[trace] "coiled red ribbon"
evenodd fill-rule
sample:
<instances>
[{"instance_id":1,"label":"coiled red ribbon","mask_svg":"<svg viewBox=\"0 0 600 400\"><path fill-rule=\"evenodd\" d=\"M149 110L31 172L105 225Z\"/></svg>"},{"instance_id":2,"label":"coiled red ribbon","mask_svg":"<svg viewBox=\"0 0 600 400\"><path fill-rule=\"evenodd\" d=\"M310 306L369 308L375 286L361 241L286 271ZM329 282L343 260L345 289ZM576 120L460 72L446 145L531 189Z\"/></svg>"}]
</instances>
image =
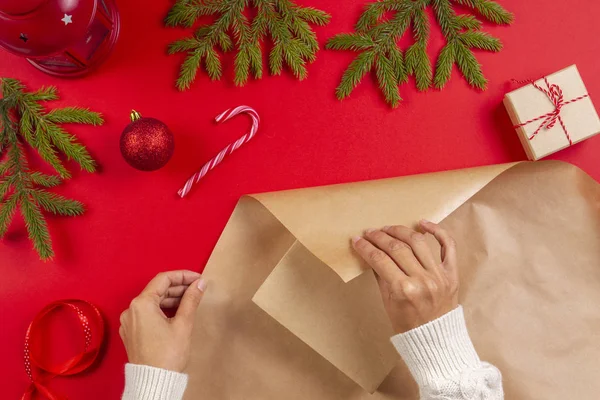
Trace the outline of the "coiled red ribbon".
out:
<instances>
[{"instance_id":1,"label":"coiled red ribbon","mask_svg":"<svg viewBox=\"0 0 600 400\"><path fill-rule=\"evenodd\" d=\"M20 400L28 400L32 398L34 393L37 392L49 400L62 400L66 398L55 393L46 386L49 380L57 376L65 376L77 374L89 368L97 358L104 339L104 322L101 314L97 307L87 301L79 300L61 300L49 304L40 311L28 327L25 338L25 351L24 356L26 373L32 381ZM38 338L43 337L44 333L40 323L59 308L64 308L73 312L81 326L84 346L82 352L63 362L56 364L48 362L41 351L36 351L34 344Z\"/></svg>"},{"instance_id":2,"label":"coiled red ribbon","mask_svg":"<svg viewBox=\"0 0 600 400\"><path fill-rule=\"evenodd\" d=\"M544 93L552 103L554 106L554 110L548 113L514 126L515 129L519 128L539 120L543 120L541 124L529 138L531 141L543 128L548 129L552 129L558 120L569 142L569 146L573 144L572 140L564 123L560 115L562 107L571 103L573 103L590 96L587 93L583 95L564 102L563 91L558 85L549 83L547 78L543 77L544 81L547 87L547 90L540 86L534 81L523 81L513 80L514 82L522 84L532 84L537 89Z\"/></svg>"}]
</instances>

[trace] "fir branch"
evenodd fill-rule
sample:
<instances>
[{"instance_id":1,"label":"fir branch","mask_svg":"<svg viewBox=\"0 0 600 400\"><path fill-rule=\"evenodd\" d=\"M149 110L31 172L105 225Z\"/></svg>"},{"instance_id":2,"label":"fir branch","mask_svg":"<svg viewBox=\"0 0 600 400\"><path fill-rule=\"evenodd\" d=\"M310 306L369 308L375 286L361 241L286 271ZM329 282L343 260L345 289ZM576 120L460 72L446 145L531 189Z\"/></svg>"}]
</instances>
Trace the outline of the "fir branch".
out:
<instances>
[{"instance_id":1,"label":"fir branch","mask_svg":"<svg viewBox=\"0 0 600 400\"><path fill-rule=\"evenodd\" d=\"M179 77L177 81L176 85L179 90L184 90L189 88L194 80L196 76L198 70L201 64L203 52L203 48L199 47L193 51L189 52L188 55L182 65L181 65Z\"/></svg>"},{"instance_id":2,"label":"fir branch","mask_svg":"<svg viewBox=\"0 0 600 400\"><path fill-rule=\"evenodd\" d=\"M249 47L252 45L251 40L251 29L247 17L242 13L245 6L245 2L241 2L240 12L233 15L232 28L236 44L239 50L236 56L234 64L234 83L238 86L243 86L248 81L250 74L250 60Z\"/></svg>"},{"instance_id":3,"label":"fir branch","mask_svg":"<svg viewBox=\"0 0 600 400\"><path fill-rule=\"evenodd\" d=\"M415 41L420 43L425 46L426 46L430 32L430 24L424 7L422 8L416 8L414 12L412 21L413 27L413 34Z\"/></svg>"},{"instance_id":4,"label":"fir branch","mask_svg":"<svg viewBox=\"0 0 600 400\"><path fill-rule=\"evenodd\" d=\"M38 151L40 157L55 169L61 178L66 179L71 178L71 174L63 164L58 155L58 153L52 145L47 133L40 124L36 128L35 135L31 141L28 138L26 134L24 136L28 143Z\"/></svg>"},{"instance_id":5,"label":"fir branch","mask_svg":"<svg viewBox=\"0 0 600 400\"><path fill-rule=\"evenodd\" d=\"M362 13L355 26L356 33L365 34L375 27L386 11L390 11L389 7L394 2L386 1L379 1L367 4L363 13Z\"/></svg>"},{"instance_id":6,"label":"fir branch","mask_svg":"<svg viewBox=\"0 0 600 400\"><path fill-rule=\"evenodd\" d=\"M356 51L365 50L371 48L375 46L375 42L370 36L356 33L358 34L341 34L337 35L329 40L327 44L326 48L334 50L347 50Z\"/></svg>"},{"instance_id":7,"label":"fir branch","mask_svg":"<svg viewBox=\"0 0 600 400\"><path fill-rule=\"evenodd\" d=\"M59 185L63 182L61 178L57 176L44 174L38 171L31 173L29 177L32 183L36 185L42 186L48 188L54 187Z\"/></svg>"},{"instance_id":8,"label":"fir branch","mask_svg":"<svg viewBox=\"0 0 600 400\"><path fill-rule=\"evenodd\" d=\"M58 94L56 88L52 86L47 87L43 87L34 92L24 94L27 96L33 101L50 101L58 99Z\"/></svg>"},{"instance_id":9,"label":"fir branch","mask_svg":"<svg viewBox=\"0 0 600 400\"><path fill-rule=\"evenodd\" d=\"M0 199L3 199L8 193L12 184L12 179L7 178L5 179L0 181Z\"/></svg>"},{"instance_id":10,"label":"fir branch","mask_svg":"<svg viewBox=\"0 0 600 400\"><path fill-rule=\"evenodd\" d=\"M489 21L498 24L509 24L513 22L514 18L513 14L504 9L502 6L494 1L488 0L452 0L457 3L463 5L473 8Z\"/></svg>"},{"instance_id":11,"label":"fir branch","mask_svg":"<svg viewBox=\"0 0 600 400\"><path fill-rule=\"evenodd\" d=\"M270 70L273 75L281 75L283 68L283 45L280 43L274 45L269 55L269 62Z\"/></svg>"},{"instance_id":12,"label":"fir branch","mask_svg":"<svg viewBox=\"0 0 600 400\"><path fill-rule=\"evenodd\" d=\"M255 78L260 80L262 77L263 67L261 47L259 42L255 42L250 44L247 49L248 55L250 62L250 67Z\"/></svg>"},{"instance_id":13,"label":"fir branch","mask_svg":"<svg viewBox=\"0 0 600 400\"><path fill-rule=\"evenodd\" d=\"M458 38L466 47L479 49L484 50L497 52L502 49L502 45L499 39L495 38L488 34L484 32L476 31L466 31L468 32L459 33Z\"/></svg>"},{"instance_id":14,"label":"fir branch","mask_svg":"<svg viewBox=\"0 0 600 400\"><path fill-rule=\"evenodd\" d=\"M186 38L178 40L172 43L168 47L168 54L174 54L178 52L184 52L194 50L198 47L199 41L194 37L189 37L191 38Z\"/></svg>"},{"instance_id":15,"label":"fir branch","mask_svg":"<svg viewBox=\"0 0 600 400\"><path fill-rule=\"evenodd\" d=\"M102 124L103 120L99 113L93 112L86 108L74 107L67 107L63 108L50 110L46 115L47 120L53 123L63 123L86 124L97 126Z\"/></svg>"},{"instance_id":16,"label":"fir branch","mask_svg":"<svg viewBox=\"0 0 600 400\"><path fill-rule=\"evenodd\" d=\"M405 58L401 50L396 46L391 46L389 49L388 56L392 64L392 68L396 75L397 84L405 83L408 79L408 70L405 63Z\"/></svg>"},{"instance_id":17,"label":"fir branch","mask_svg":"<svg viewBox=\"0 0 600 400\"><path fill-rule=\"evenodd\" d=\"M437 20L439 24L443 34L448 42L456 38L459 27L456 21L456 15L451 6L449 0L432 0L432 6Z\"/></svg>"},{"instance_id":18,"label":"fir branch","mask_svg":"<svg viewBox=\"0 0 600 400\"><path fill-rule=\"evenodd\" d=\"M7 231L11 221L15 214L17 208L19 197L17 194L13 194L1 203L3 207L0 207L0 237L3 237Z\"/></svg>"},{"instance_id":19,"label":"fir branch","mask_svg":"<svg viewBox=\"0 0 600 400\"><path fill-rule=\"evenodd\" d=\"M427 54L427 43L430 32L429 22L423 6L423 8L417 8L414 13L413 26L414 37L416 42L410 49L410 68L411 72L415 77L417 89L421 91L427 90L431 85L433 74L431 63ZM407 57L408 59L408 50Z\"/></svg>"},{"instance_id":20,"label":"fir branch","mask_svg":"<svg viewBox=\"0 0 600 400\"><path fill-rule=\"evenodd\" d=\"M398 87L398 77L396 73L393 69L393 65L390 59L383 54L379 54L376 66L376 73L379 86L383 93L387 102L393 107L397 106L401 99Z\"/></svg>"},{"instance_id":21,"label":"fir branch","mask_svg":"<svg viewBox=\"0 0 600 400\"><path fill-rule=\"evenodd\" d=\"M178 26L187 27L192 27L199 17L209 15L218 12L222 9L219 3L212 1L208 1L204 3L200 0L178 0L171 9L165 19L165 25L172 27Z\"/></svg>"},{"instance_id":22,"label":"fir branch","mask_svg":"<svg viewBox=\"0 0 600 400\"><path fill-rule=\"evenodd\" d=\"M173 42L168 49L169 54L181 52L187 53L185 60L181 65L176 85L181 90L189 89L202 65L211 79L220 79L222 75L221 61L216 49L216 45L224 52L236 51L234 59L234 83L239 86L246 84L252 74L256 80L263 77L262 43L269 35L274 45L269 55L269 68L272 75L279 75L286 64L297 79L304 79L307 75L306 65L315 61L319 47L315 32L311 29L311 25L324 26L330 21L329 14L311 7L301 7L288 0L193 0L178 0L169 12L165 20L166 26L179 26L192 27L200 16L207 15L215 16L215 21L211 24L200 26L192 38L186 38ZM256 16L250 21L245 14L248 7L256 8Z\"/></svg>"},{"instance_id":23,"label":"fir branch","mask_svg":"<svg viewBox=\"0 0 600 400\"><path fill-rule=\"evenodd\" d=\"M25 89L21 82L15 79L11 78L2 78L2 86L3 100L7 102L10 97L13 97L12 102L14 104L14 97L18 96L18 95L22 94ZM44 91L47 90L43 87ZM5 113L8 110L4 110Z\"/></svg>"},{"instance_id":24,"label":"fir branch","mask_svg":"<svg viewBox=\"0 0 600 400\"><path fill-rule=\"evenodd\" d=\"M408 30L413 14L420 10L421 4L417 2L392 0L386 0L370 4L357 24L357 34L339 34L329 39L326 48L330 49L358 51L362 52L348 67L336 92L339 99L343 98L349 95L370 69L374 69L376 74L379 86L386 100L392 107L396 107L401 99L397 85L407 80L407 73L410 69L405 63L405 59L401 50L397 48L397 40ZM378 24L377 20L387 11L396 11L395 15L390 20ZM428 28L422 24L419 28L424 30ZM368 65L369 69L364 70Z\"/></svg>"},{"instance_id":25,"label":"fir branch","mask_svg":"<svg viewBox=\"0 0 600 400\"><path fill-rule=\"evenodd\" d=\"M371 69L376 58L375 51L371 50L360 53L350 65L342 77L341 82L336 90L337 99L341 100L350 95L350 94L362 79Z\"/></svg>"},{"instance_id":26,"label":"fir branch","mask_svg":"<svg viewBox=\"0 0 600 400\"><path fill-rule=\"evenodd\" d=\"M296 7L295 9L298 18L312 24L319 26L325 26L331 21L331 16L327 13L323 11L310 7Z\"/></svg>"},{"instance_id":27,"label":"fir branch","mask_svg":"<svg viewBox=\"0 0 600 400\"><path fill-rule=\"evenodd\" d=\"M220 47L223 52L227 52L233 49L234 46L230 36L225 32L221 31L219 31L216 36L217 36L217 41Z\"/></svg>"},{"instance_id":28,"label":"fir branch","mask_svg":"<svg viewBox=\"0 0 600 400\"><path fill-rule=\"evenodd\" d=\"M59 153L78 162L83 169L91 172L95 170L95 163L83 145L76 142L75 137L66 132L58 123L73 123L99 125L103 123L101 115L84 108L76 107L67 107L46 112L40 101L57 99L57 92L55 87L45 87L33 92L27 92L19 81L12 79L2 79L1 89L3 97L0 101L0 117L1 137L0 148L7 149L5 158L0 164L0 238L4 236L18 208L24 218L29 237L38 253L43 260L52 258L54 254L48 229L42 210L59 215L72 216L83 214L83 205L78 202L47 191L47 188L55 187L62 182L61 178L67 178L71 175L59 159ZM30 170L23 147L26 142L38 151L39 155L55 169L59 176L45 174Z\"/></svg>"},{"instance_id":29,"label":"fir branch","mask_svg":"<svg viewBox=\"0 0 600 400\"><path fill-rule=\"evenodd\" d=\"M366 6L355 26L355 33L341 33L329 39L326 48L336 50L360 52L359 56L349 65L336 91L338 98L343 98L349 95L352 90L369 71L364 71L367 66L375 71L380 89L391 106L397 106L396 89L390 86L389 68L394 72L395 80L394 86L406 82L408 75L414 75L417 88L422 91L433 86L441 90L450 78L455 63L469 84L476 88L484 89L487 82L471 49L477 49L498 52L502 47L500 41L488 34L480 31L482 26L480 21L473 15L456 14L452 2L470 7L486 19L499 24L509 24L512 20L513 16L493 0L379 0ZM430 22L425 10L429 5L433 8L435 17L447 42L436 59L435 75L427 53L427 47L430 35ZM398 45L398 40L406 33L408 25L412 26L412 35L415 43L404 52Z\"/></svg>"},{"instance_id":30,"label":"fir branch","mask_svg":"<svg viewBox=\"0 0 600 400\"><path fill-rule=\"evenodd\" d=\"M84 210L83 204L75 200L69 199L63 196L42 190L37 189L33 189L28 192L32 199L40 205L45 211L50 212L56 215L67 216L78 216L83 214Z\"/></svg>"},{"instance_id":31,"label":"fir branch","mask_svg":"<svg viewBox=\"0 0 600 400\"><path fill-rule=\"evenodd\" d=\"M34 248L43 260L51 259L54 255L51 238L48 229L47 223L41 211L40 206L26 193L19 196L20 202L20 209L23 216L28 233L29 238L33 243Z\"/></svg>"},{"instance_id":32,"label":"fir branch","mask_svg":"<svg viewBox=\"0 0 600 400\"><path fill-rule=\"evenodd\" d=\"M75 136L69 134L60 126L53 124L49 124L45 125L41 125L45 130L53 145L65 155L70 160L76 161L82 169L88 172L95 172L96 166L94 161L84 146L76 142Z\"/></svg>"},{"instance_id":33,"label":"fir branch","mask_svg":"<svg viewBox=\"0 0 600 400\"><path fill-rule=\"evenodd\" d=\"M475 17L471 15L458 15L455 17L455 21L458 27L460 28L472 30L477 30L481 29L482 25L482 23Z\"/></svg>"},{"instance_id":34,"label":"fir branch","mask_svg":"<svg viewBox=\"0 0 600 400\"><path fill-rule=\"evenodd\" d=\"M434 86L439 89L443 88L449 80L451 76L453 66L456 60L455 42L453 41L446 44L442 49L438 57L435 76L434 81Z\"/></svg>"},{"instance_id":35,"label":"fir branch","mask_svg":"<svg viewBox=\"0 0 600 400\"><path fill-rule=\"evenodd\" d=\"M421 91L427 90L431 86L432 78L432 74L433 74L430 61L428 57L426 48L424 43L417 42L406 51L406 62L408 71L415 76L417 89Z\"/></svg>"},{"instance_id":36,"label":"fir branch","mask_svg":"<svg viewBox=\"0 0 600 400\"><path fill-rule=\"evenodd\" d=\"M219 57L218 53L212 48L207 50L205 58L205 64L206 70L210 78L214 80L220 79L222 71L221 63Z\"/></svg>"},{"instance_id":37,"label":"fir branch","mask_svg":"<svg viewBox=\"0 0 600 400\"><path fill-rule=\"evenodd\" d=\"M471 51L463 44L459 42L455 44L455 50L456 62L463 75L467 80L470 85L480 89L485 89L488 80L483 75L480 65Z\"/></svg>"}]
</instances>

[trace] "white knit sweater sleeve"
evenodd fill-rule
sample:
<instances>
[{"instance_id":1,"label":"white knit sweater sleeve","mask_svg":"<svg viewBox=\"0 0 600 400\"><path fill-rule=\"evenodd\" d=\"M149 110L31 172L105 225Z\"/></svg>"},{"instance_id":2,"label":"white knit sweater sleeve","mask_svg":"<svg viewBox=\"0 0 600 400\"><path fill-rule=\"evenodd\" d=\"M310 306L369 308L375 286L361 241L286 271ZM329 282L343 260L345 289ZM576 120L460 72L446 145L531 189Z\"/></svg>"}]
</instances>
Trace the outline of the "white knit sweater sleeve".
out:
<instances>
[{"instance_id":1,"label":"white knit sweater sleeve","mask_svg":"<svg viewBox=\"0 0 600 400\"><path fill-rule=\"evenodd\" d=\"M458 308L433 321L402 334L392 337L391 341L405 362L420 388L420 396L422 400L500 400L504 399L501 373L496 367L479 359L468 333L464 317L463 309L460 305Z\"/></svg>"},{"instance_id":2,"label":"white knit sweater sleeve","mask_svg":"<svg viewBox=\"0 0 600 400\"><path fill-rule=\"evenodd\" d=\"M122 400L181 400L187 385L188 380L188 376L184 374L144 365L126 364L125 369L125 387Z\"/></svg>"}]
</instances>

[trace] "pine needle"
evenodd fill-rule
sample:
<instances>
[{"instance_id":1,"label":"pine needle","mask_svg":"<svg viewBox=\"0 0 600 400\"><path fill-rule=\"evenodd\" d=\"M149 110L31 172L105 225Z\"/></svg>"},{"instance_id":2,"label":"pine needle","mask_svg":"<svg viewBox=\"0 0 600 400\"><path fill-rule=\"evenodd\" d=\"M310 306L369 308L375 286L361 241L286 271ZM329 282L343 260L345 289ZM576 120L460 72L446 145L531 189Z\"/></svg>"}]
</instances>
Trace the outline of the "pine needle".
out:
<instances>
[{"instance_id":1,"label":"pine needle","mask_svg":"<svg viewBox=\"0 0 600 400\"><path fill-rule=\"evenodd\" d=\"M66 107L46 111L39 102L58 99L57 90L53 87L45 87L33 92L27 92L25 88L19 81L3 77L1 84L2 97L0 101L0 149L6 149L6 157L0 164L0 239L4 236L18 208L24 218L29 237L41 259L46 260L54 256L49 230L42 210L58 215L69 216L81 215L84 211L82 203L51 192L46 190L62 183L62 179L70 177L70 173L63 164L59 155L75 161L85 170L91 172L95 171L95 162L84 147L70 134L59 125L64 123L100 125L104 122L101 115L82 107ZM54 168L58 175L50 175L31 170L23 147L25 142L36 149L41 157Z\"/></svg>"},{"instance_id":2,"label":"pine needle","mask_svg":"<svg viewBox=\"0 0 600 400\"><path fill-rule=\"evenodd\" d=\"M503 47L499 40L480 30L482 25L476 16L463 14L457 15L454 9L454 3L469 7L485 19L497 24L510 24L514 17L499 4L490 0L380 0L367 5L356 24L354 33L341 33L329 39L325 48L334 50L359 52L359 54L346 70L336 91L337 97L341 99L347 97L369 71L373 70L377 77L379 87L387 102L394 108L400 100L396 85L406 82L409 75L413 75L418 89L422 91L434 87L440 89L444 87L450 78L455 64L470 85L476 88L485 89L487 82L472 49L498 52ZM427 47L430 35L430 23L425 9L431 5L437 21L446 40L446 44L440 52L435 63L435 74L427 53ZM398 40L410 30L415 43L404 52L398 45ZM395 79L392 86L389 72L390 68Z\"/></svg>"},{"instance_id":3,"label":"pine needle","mask_svg":"<svg viewBox=\"0 0 600 400\"><path fill-rule=\"evenodd\" d=\"M165 20L167 26L192 27L201 16L210 15L215 17L214 23L198 27L193 37L174 41L168 48L169 54L184 52L186 57L180 68L176 86L181 90L189 89L197 76L197 72L202 66L211 79L221 79L222 71L220 57L216 51L217 45L223 53L235 51L234 62L234 83L239 86L246 85L251 75L258 80L263 77L262 44L269 36L274 45L269 56L269 67L271 75L280 75L286 65L296 78L303 79L307 76L307 64L315 61L319 47L315 32L310 25L323 26L329 23L330 15L320 10L310 7L301 7L288 0L182 0L177 0L169 12ZM256 16L250 21L246 16L248 7L256 8Z\"/></svg>"}]
</instances>

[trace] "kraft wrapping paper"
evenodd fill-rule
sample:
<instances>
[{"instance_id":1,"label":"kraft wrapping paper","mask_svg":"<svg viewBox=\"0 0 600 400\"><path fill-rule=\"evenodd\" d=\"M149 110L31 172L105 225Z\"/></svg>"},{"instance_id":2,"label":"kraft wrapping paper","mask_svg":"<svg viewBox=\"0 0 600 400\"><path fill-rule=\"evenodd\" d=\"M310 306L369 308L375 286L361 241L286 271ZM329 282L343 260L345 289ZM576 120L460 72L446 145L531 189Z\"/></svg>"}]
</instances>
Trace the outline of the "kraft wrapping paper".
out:
<instances>
[{"instance_id":1,"label":"kraft wrapping paper","mask_svg":"<svg viewBox=\"0 0 600 400\"><path fill-rule=\"evenodd\" d=\"M566 163L548 162L511 164L242 197L203 271L209 285L198 311L194 334L186 400L208 399L249 400L347 399L351 400L418 399L418 390L407 369L388 341L392 333L372 272L352 251L349 239L366 228L394 224L413 225L422 218L438 221L453 234L458 244L461 280L460 301L464 305L469 330L480 356L503 371L506 399L596 399L600 389L597 373L600 366L600 185L579 169Z\"/></svg>"}]
</instances>

